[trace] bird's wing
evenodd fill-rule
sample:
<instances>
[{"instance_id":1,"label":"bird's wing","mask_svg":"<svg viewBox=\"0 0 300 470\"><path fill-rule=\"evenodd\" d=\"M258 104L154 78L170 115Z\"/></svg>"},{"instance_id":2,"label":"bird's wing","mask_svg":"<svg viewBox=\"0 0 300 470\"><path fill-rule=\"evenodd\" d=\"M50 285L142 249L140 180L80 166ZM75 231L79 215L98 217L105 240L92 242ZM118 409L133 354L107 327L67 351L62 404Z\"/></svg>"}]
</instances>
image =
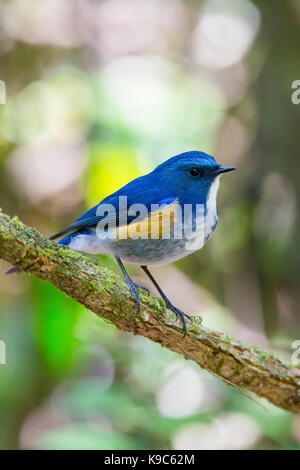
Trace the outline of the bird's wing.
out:
<instances>
[{"instance_id":1,"label":"bird's wing","mask_svg":"<svg viewBox=\"0 0 300 470\"><path fill-rule=\"evenodd\" d=\"M68 233L80 230L81 229L93 226L93 225L97 225L100 219L98 218L96 214L99 204L98 204L85 213L74 222L63 229L59 232L55 234L50 237L50 240L55 240Z\"/></svg>"},{"instance_id":2,"label":"bird's wing","mask_svg":"<svg viewBox=\"0 0 300 470\"><path fill-rule=\"evenodd\" d=\"M135 214L131 215L127 209L134 204L143 204L150 213L151 211L151 205L155 204L167 206L173 204L177 198L169 195L165 188L156 192L152 189L142 184L142 177L134 181L115 193L109 196L85 213L74 222L56 234L50 237L51 241L71 232L76 232L83 229L94 227L105 217L105 223L115 222L117 227L122 225L126 226L136 218L139 217ZM120 210L120 196L127 196L127 207ZM108 203L115 210L106 210ZM137 182L139 184L132 184Z\"/></svg>"}]
</instances>

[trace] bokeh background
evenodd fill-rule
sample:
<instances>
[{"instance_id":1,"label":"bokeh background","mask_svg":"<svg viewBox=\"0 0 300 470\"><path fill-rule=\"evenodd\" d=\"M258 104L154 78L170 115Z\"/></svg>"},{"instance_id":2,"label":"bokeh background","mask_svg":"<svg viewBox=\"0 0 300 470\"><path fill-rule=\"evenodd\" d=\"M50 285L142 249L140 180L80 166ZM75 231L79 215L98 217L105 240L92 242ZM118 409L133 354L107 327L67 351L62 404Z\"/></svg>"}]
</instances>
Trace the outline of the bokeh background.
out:
<instances>
[{"instance_id":1,"label":"bokeh background","mask_svg":"<svg viewBox=\"0 0 300 470\"><path fill-rule=\"evenodd\" d=\"M263 2L244 0L42 0L13 0L0 2L0 78L6 84L6 104L0 104L0 205L5 212L40 230L46 236L54 233L111 192L175 154L196 149L211 153L223 164L238 166L238 171L223 178L218 198L220 222L213 238L202 251L171 266L152 270L174 303L188 312L203 315L204 324L276 353L287 361L300 359L300 354L292 357L294 342L300 339L299 239L300 226L297 212L300 198L299 157L300 105L292 104L292 82L300 78L300 4L298 0ZM121 333L48 284L25 275L5 277L6 262L0 261L0 339L6 343L6 365L0 364L0 448L34 449L300 449L300 418L270 405L257 403L180 357L143 338ZM129 268L133 277L141 284L148 284L137 269ZM114 261L100 256L102 263L118 271Z\"/></svg>"}]
</instances>

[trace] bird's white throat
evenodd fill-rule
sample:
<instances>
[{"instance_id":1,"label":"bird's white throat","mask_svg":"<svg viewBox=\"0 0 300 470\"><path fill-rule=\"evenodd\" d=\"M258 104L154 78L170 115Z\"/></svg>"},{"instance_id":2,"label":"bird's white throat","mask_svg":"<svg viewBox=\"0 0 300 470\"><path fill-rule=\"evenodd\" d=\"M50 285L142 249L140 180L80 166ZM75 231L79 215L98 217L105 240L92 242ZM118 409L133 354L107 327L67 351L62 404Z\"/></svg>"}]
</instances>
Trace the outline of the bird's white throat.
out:
<instances>
[{"instance_id":1,"label":"bird's white throat","mask_svg":"<svg viewBox=\"0 0 300 470\"><path fill-rule=\"evenodd\" d=\"M216 177L211 185L208 195L206 204L207 208L207 214L216 212L216 207L217 207L216 203L216 199L220 181L220 176L221 175L217 176Z\"/></svg>"},{"instance_id":2,"label":"bird's white throat","mask_svg":"<svg viewBox=\"0 0 300 470\"><path fill-rule=\"evenodd\" d=\"M220 176L217 176L211 185L208 195L206 203L205 227L204 229L205 237L206 242L211 236L214 230L217 223L218 218L217 209L217 201L216 201L219 184Z\"/></svg>"}]
</instances>

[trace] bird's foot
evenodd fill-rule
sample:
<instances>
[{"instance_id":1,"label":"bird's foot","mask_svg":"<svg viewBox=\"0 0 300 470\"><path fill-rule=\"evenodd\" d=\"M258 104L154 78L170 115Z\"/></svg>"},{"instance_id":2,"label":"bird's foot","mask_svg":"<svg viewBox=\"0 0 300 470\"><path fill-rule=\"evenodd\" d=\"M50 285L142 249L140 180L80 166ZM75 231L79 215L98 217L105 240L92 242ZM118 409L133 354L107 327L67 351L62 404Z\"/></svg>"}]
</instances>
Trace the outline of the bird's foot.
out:
<instances>
[{"instance_id":1,"label":"bird's foot","mask_svg":"<svg viewBox=\"0 0 300 470\"><path fill-rule=\"evenodd\" d=\"M143 286L141 286L137 284L134 285L139 289L144 290L147 294L149 297L150 293L150 292L148 288Z\"/></svg>"},{"instance_id":2,"label":"bird's foot","mask_svg":"<svg viewBox=\"0 0 300 470\"><path fill-rule=\"evenodd\" d=\"M176 321L179 317L181 319L182 325L184 332L184 337L186 336L187 332L186 318L191 321L191 317L173 305L169 300L165 300L166 305L167 309L171 310L175 315L176 317Z\"/></svg>"},{"instance_id":3,"label":"bird's foot","mask_svg":"<svg viewBox=\"0 0 300 470\"><path fill-rule=\"evenodd\" d=\"M137 313L141 312L140 311L140 295L138 289L141 289L147 292L148 296L150 293L150 292L148 288L144 287L134 283L129 277L125 277L126 284L129 286L131 293L131 297L135 296L136 300L137 309Z\"/></svg>"}]
</instances>

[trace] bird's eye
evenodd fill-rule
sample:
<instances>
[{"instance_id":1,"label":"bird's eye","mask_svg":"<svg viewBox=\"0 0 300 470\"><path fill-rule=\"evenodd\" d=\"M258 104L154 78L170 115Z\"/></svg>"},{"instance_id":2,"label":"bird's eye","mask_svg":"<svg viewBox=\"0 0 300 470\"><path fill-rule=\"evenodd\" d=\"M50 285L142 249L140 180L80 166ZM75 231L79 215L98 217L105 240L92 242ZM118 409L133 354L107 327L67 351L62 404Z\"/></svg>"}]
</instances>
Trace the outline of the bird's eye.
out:
<instances>
[{"instance_id":1,"label":"bird's eye","mask_svg":"<svg viewBox=\"0 0 300 470\"><path fill-rule=\"evenodd\" d=\"M190 176L191 175L193 177L201 176L203 175L203 171L200 169L196 167L189 169Z\"/></svg>"}]
</instances>

